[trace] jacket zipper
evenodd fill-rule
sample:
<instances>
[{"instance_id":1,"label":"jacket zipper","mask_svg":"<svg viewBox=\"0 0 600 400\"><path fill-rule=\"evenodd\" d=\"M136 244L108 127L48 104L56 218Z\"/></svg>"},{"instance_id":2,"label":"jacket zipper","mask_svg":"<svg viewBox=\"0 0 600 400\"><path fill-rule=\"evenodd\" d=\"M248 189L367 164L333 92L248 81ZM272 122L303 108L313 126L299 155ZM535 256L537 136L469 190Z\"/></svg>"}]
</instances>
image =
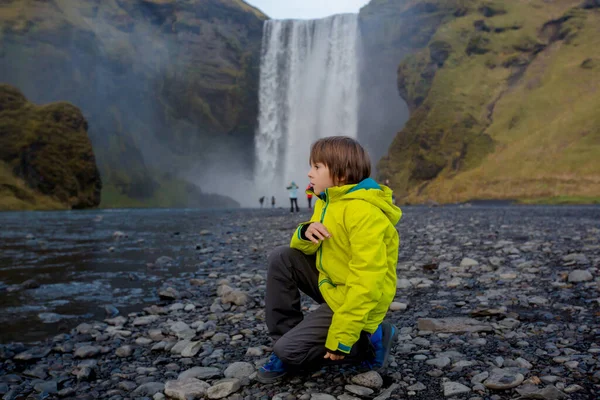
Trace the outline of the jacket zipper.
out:
<instances>
[{"instance_id":1,"label":"jacket zipper","mask_svg":"<svg viewBox=\"0 0 600 400\"><path fill-rule=\"evenodd\" d=\"M325 190L326 202L325 206L323 209L320 220L320 223L323 223L326 212L329 202L329 200L328 189ZM323 249L322 248L322 242L318 249L319 253L319 260L320 268L319 268L324 274L328 276L326 272L323 267L322 260Z\"/></svg>"}]
</instances>

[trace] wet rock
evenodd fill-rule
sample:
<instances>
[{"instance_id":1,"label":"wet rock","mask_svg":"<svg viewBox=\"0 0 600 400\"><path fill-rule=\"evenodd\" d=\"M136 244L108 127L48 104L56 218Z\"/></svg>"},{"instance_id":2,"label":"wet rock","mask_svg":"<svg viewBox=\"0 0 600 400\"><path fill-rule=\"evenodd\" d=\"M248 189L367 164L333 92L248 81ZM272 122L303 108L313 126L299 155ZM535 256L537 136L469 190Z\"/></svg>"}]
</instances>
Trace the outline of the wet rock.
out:
<instances>
[{"instance_id":1,"label":"wet rock","mask_svg":"<svg viewBox=\"0 0 600 400\"><path fill-rule=\"evenodd\" d=\"M175 261L173 258L166 256L161 256L156 260L154 264L158 267L161 268L170 267L174 265L175 265Z\"/></svg>"},{"instance_id":2,"label":"wet rock","mask_svg":"<svg viewBox=\"0 0 600 400\"><path fill-rule=\"evenodd\" d=\"M106 315L109 318L113 318L117 316L119 314L119 310L115 307L112 305L105 305L104 308Z\"/></svg>"},{"instance_id":3,"label":"wet rock","mask_svg":"<svg viewBox=\"0 0 600 400\"><path fill-rule=\"evenodd\" d=\"M182 298L180 292L175 289L171 287L159 291L159 297L164 300L177 300L181 298Z\"/></svg>"},{"instance_id":4,"label":"wet rock","mask_svg":"<svg viewBox=\"0 0 600 400\"><path fill-rule=\"evenodd\" d=\"M51 349L49 348L42 348L37 347L30 349L20 353L13 357L15 360L26 361L34 360L38 360L44 358L50 353Z\"/></svg>"},{"instance_id":5,"label":"wet rock","mask_svg":"<svg viewBox=\"0 0 600 400\"><path fill-rule=\"evenodd\" d=\"M25 281L20 285L22 289L35 289L40 287L40 283L33 279L30 279Z\"/></svg>"}]
</instances>

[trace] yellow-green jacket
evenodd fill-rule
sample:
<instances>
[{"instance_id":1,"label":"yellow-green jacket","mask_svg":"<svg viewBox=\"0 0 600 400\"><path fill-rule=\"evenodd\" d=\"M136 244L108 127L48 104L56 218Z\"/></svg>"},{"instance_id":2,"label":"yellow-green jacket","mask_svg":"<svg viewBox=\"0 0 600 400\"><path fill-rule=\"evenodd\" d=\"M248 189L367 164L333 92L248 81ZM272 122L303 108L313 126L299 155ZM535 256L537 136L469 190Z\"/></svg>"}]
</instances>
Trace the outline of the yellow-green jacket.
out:
<instances>
[{"instance_id":1,"label":"yellow-green jacket","mask_svg":"<svg viewBox=\"0 0 600 400\"><path fill-rule=\"evenodd\" d=\"M316 265L319 272L319 288L325 300L334 312L333 318L325 345L328 350L349 353L352 347L358 339L361 331L374 332L382 321L396 293L397 282L396 271L398 256L399 239L395 226L401 218L401 210L392 203L392 192L388 187L379 185L369 177L358 184L332 187L318 197L311 220L299 226L292 238L290 246L307 254L316 254ZM332 236L318 244L302 238L303 226L311 222L321 222Z\"/></svg>"}]
</instances>

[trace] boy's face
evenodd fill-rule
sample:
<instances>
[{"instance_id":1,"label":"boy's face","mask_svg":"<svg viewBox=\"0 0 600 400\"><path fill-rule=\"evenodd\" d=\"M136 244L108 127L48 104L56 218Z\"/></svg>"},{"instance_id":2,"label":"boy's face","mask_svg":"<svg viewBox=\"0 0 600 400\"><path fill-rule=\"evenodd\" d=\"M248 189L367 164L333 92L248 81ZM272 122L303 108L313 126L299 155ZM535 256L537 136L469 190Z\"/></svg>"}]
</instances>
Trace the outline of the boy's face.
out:
<instances>
[{"instance_id":1,"label":"boy's face","mask_svg":"<svg viewBox=\"0 0 600 400\"><path fill-rule=\"evenodd\" d=\"M308 174L309 179L314 191L317 195L323 192L329 187L336 186L331 176L329 168L323 163L318 162L316 163L311 163L311 168Z\"/></svg>"}]
</instances>

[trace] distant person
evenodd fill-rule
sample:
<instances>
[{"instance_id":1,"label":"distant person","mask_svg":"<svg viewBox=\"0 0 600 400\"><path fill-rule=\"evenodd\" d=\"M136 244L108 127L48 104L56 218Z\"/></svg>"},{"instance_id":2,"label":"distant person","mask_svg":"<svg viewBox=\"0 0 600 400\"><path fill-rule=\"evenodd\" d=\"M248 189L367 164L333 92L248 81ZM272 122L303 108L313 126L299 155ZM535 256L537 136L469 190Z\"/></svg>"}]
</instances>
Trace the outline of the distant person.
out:
<instances>
[{"instance_id":1,"label":"distant person","mask_svg":"<svg viewBox=\"0 0 600 400\"><path fill-rule=\"evenodd\" d=\"M265 199L265 196L261 196L263 197L260 197L259 201L260 205L260 208L263 208L263 204Z\"/></svg>"},{"instance_id":2,"label":"distant person","mask_svg":"<svg viewBox=\"0 0 600 400\"><path fill-rule=\"evenodd\" d=\"M383 369L387 366L391 349L396 340L397 328L383 320L396 293L399 238L395 227L401 216L401 210L391 203L391 190L370 178L371 166L368 154L360 144L352 138L338 136L319 139L311 146L309 178L317 198L310 222L300 224L292 236L290 245L276 248L269 256L265 304L265 317L268 330L274 342L273 352L266 364L259 369L256 379L263 383L273 383L289 373L302 369L319 368L323 363L360 362L374 369ZM300 289L321 305L314 311L303 316Z\"/></svg>"},{"instance_id":3,"label":"distant person","mask_svg":"<svg viewBox=\"0 0 600 400\"><path fill-rule=\"evenodd\" d=\"M275 201L275 196L272 196L271 201L272 208L275 208L276 200Z\"/></svg>"},{"instance_id":4,"label":"distant person","mask_svg":"<svg viewBox=\"0 0 600 400\"><path fill-rule=\"evenodd\" d=\"M294 204L296 212L299 212L298 202L297 201L298 191L299 187L296 185L294 181L293 180L287 188L287 191L288 189L291 206L290 212L294 212Z\"/></svg>"},{"instance_id":5,"label":"distant person","mask_svg":"<svg viewBox=\"0 0 600 400\"><path fill-rule=\"evenodd\" d=\"M312 190L312 186L313 185L309 184L306 189L307 195L308 208L309 210L312 209L312 206L311 206L313 194Z\"/></svg>"}]
</instances>

